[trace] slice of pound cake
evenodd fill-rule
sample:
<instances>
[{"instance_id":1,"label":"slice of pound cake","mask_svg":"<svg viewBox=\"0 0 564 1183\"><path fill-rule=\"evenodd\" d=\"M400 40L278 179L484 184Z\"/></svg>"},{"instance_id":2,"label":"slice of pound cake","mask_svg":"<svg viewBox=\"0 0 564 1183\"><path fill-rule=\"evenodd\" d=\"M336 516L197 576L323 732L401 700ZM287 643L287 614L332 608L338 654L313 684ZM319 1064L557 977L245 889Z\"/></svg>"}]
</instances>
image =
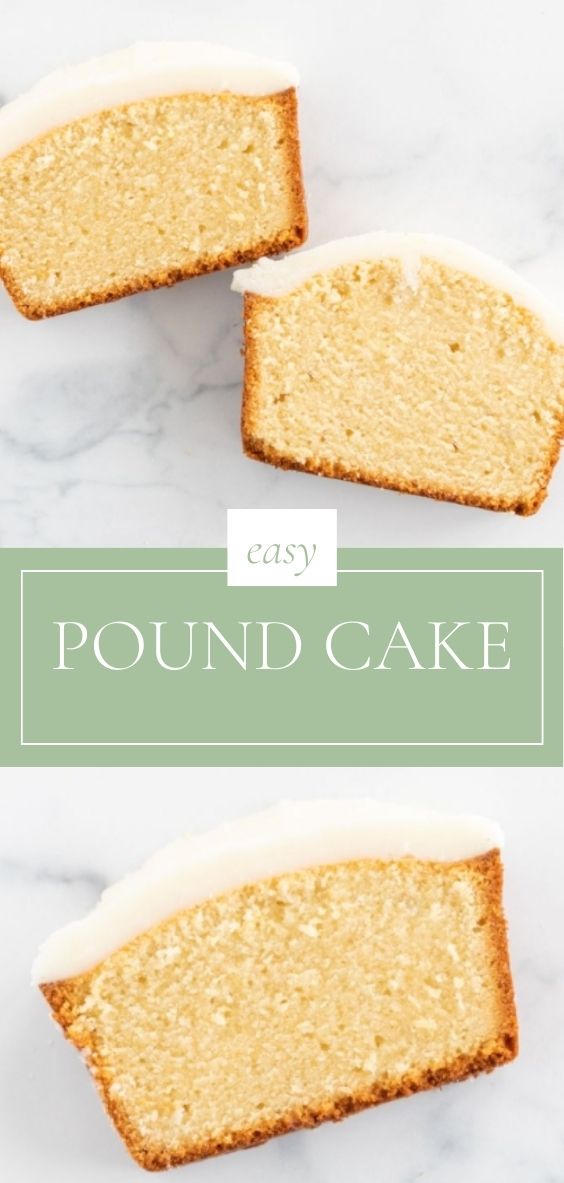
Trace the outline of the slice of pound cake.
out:
<instances>
[{"instance_id":1,"label":"slice of pound cake","mask_svg":"<svg viewBox=\"0 0 564 1183\"><path fill-rule=\"evenodd\" d=\"M134 1158L147 1169L155 1170L259 1143L275 1135L343 1117L362 1108L495 1068L517 1055L517 1029L501 895L500 833L493 823L478 817L445 816L349 800L286 804L211 832L175 842L103 895L99 904L86 918L55 933L40 950L33 973L64 1032L83 1054L109 1113Z\"/></svg>"},{"instance_id":2,"label":"slice of pound cake","mask_svg":"<svg viewBox=\"0 0 564 1183\"><path fill-rule=\"evenodd\" d=\"M541 506L557 458L564 427L564 317L507 267L464 244L434 235L376 234L337 241L274 263L263 260L234 277L233 288L245 293L246 368L242 435L247 455L276 465L481 507L530 515Z\"/></svg>"},{"instance_id":3,"label":"slice of pound cake","mask_svg":"<svg viewBox=\"0 0 564 1183\"><path fill-rule=\"evenodd\" d=\"M301 172L296 107L297 72L289 65L204 43L145 43L51 74L27 93L0 109L0 275L18 308L29 318L41 318L163 285L296 246L306 238L306 216Z\"/></svg>"}]
</instances>

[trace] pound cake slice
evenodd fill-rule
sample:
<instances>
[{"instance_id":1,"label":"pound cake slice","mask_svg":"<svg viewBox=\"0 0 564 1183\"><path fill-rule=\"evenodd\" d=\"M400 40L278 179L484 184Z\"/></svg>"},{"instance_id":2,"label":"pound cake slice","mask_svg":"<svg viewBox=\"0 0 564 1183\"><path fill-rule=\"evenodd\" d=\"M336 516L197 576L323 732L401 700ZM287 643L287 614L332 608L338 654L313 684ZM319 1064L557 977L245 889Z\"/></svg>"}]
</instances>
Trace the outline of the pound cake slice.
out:
<instances>
[{"instance_id":1,"label":"pound cake slice","mask_svg":"<svg viewBox=\"0 0 564 1183\"><path fill-rule=\"evenodd\" d=\"M300 161L296 101L297 74L292 66L206 43L143 43L49 75L27 93L0 109L0 275L20 312L34 320L163 285L296 246L305 239L307 225Z\"/></svg>"},{"instance_id":2,"label":"pound cake slice","mask_svg":"<svg viewBox=\"0 0 564 1183\"><path fill-rule=\"evenodd\" d=\"M356 1110L491 1069L512 1059L517 1052L517 1029L501 895L500 835L497 826L483 818L439 815L349 800L287 804L171 845L103 895L99 904L86 918L55 933L40 950L33 974L66 1035L83 1054L109 1113L133 1157L146 1169L156 1170L260 1143L274 1135L344 1117Z\"/></svg>"},{"instance_id":3,"label":"pound cake slice","mask_svg":"<svg viewBox=\"0 0 564 1183\"><path fill-rule=\"evenodd\" d=\"M564 317L509 268L460 242L436 236L378 233L340 240L277 262L262 261L234 276L233 288L245 294L245 385L242 427L246 454L276 465L495 510L533 514L544 500L564 429Z\"/></svg>"}]
</instances>

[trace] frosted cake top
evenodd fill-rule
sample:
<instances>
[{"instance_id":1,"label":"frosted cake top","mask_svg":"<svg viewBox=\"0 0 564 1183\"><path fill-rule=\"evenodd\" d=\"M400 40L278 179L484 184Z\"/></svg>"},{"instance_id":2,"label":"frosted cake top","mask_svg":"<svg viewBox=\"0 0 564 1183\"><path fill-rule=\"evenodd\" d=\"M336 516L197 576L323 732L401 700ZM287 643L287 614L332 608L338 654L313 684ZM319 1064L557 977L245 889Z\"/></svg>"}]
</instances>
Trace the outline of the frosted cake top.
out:
<instances>
[{"instance_id":1,"label":"frosted cake top","mask_svg":"<svg viewBox=\"0 0 564 1183\"><path fill-rule=\"evenodd\" d=\"M250 267L234 272L232 288L239 292L247 292L269 297L285 296L317 274L345 265L396 257L401 261L406 281L413 289L417 288L421 263L424 258L432 258L449 267L471 275L510 296L516 304L527 308L543 322L548 332L556 340L564 343L564 313L547 301L536 288L499 260L458 240L432 234L376 232L338 239L317 247L292 253L278 260L262 258Z\"/></svg>"},{"instance_id":2,"label":"frosted cake top","mask_svg":"<svg viewBox=\"0 0 564 1183\"><path fill-rule=\"evenodd\" d=\"M190 92L210 93L223 91L252 96L266 95L298 86L298 73L292 65L206 42L178 42L144 42L52 72L19 97L0 108L0 158L9 154L22 145L54 128L109 108L153 97Z\"/></svg>"},{"instance_id":3,"label":"frosted cake top","mask_svg":"<svg viewBox=\"0 0 564 1183\"><path fill-rule=\"evenodd\" d=\"M33 969L34 982L58 981L87 971L131 939L183 909L249 883L315 866L365 858L394 859L409 856L432 861L455 861L470 858L502 845L502 834L497 824L481 816L446 814L379 803L370 799L332 800L286 802L257 814L232 821L210 832L180 838L156 853L141 867L104 891L98 904L87 916L53 933L40 948Z\"/></svg>"}]
</instances>

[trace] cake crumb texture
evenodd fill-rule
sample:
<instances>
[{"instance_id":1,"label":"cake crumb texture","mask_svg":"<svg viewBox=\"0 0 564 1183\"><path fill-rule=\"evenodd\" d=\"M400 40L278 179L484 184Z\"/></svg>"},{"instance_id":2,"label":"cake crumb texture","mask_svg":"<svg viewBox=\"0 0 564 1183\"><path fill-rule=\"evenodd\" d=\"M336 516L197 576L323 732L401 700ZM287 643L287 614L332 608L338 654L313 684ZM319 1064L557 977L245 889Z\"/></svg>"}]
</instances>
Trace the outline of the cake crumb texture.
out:
<instances>
[{"instance_id":1,"label":"cake crumb texture","mask_svg":"<svg viewBox=\"0 0 564 1183\"><path fill-rule=\"evenodd\" d=\"M564 346L551 338L539 319L501 290L430 257L424 257L416 281L406 275L399 259L388 258L343 265L315 275L291 292L277 297L245 294L246 367L242 427L246 454L276 465L495 510L533 514L543 502L564 431Z\"/></svg>"},{"instance_id":2,"label":"cake crumb texture","mask_svg":"<svg viewBox=\"0 0 564 1183\"><path fill-rule=\"evenodd\" d=\"M0 276L20 311L33 320L157 287L294 247L306 238L307 222L301 173L295 89L264 96L191 93L145 100L105 110L59 127L24 145L0 161Z\"/></svg>"},{"instance_id":3,"label":"cake crumb texture","mask_svg":"<svg viewBox=\"0 0 564 1183\"><path fill-rule=\"evenodd\" d=\"M41 986L57 1020L84 1056L110 1114L134 1158L146 1169L156 1170L262 1142L273 1135L343 1117L356 1110L492 1068L513 1058L517 1050L517 1029L501 901L501 865L498 850L462 862L440 863L407 858L389 861L361 860L295 872L240 888L183 911L135 938L85 975Z\"/></svg>"}]
</instances>

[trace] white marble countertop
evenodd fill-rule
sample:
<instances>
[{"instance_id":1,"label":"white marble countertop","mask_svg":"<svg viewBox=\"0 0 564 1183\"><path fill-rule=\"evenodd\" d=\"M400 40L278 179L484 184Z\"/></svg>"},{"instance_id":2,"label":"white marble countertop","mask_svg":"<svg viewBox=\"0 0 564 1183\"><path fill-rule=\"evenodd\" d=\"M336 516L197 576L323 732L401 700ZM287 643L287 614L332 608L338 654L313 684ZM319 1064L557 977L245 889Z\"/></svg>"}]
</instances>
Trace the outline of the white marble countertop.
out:
<instances>
[{"instance_id":1,"label":"white marble countertop","mask_svg":"<svg viewBox=\"0 0 564 1183\"><path fill-rule=\"evenodd\" d=\"M321 0L242 0L236 5L223 0L100 0L79 10L68 0L22 0L4 7L0 51L0 93L10 99L50 69L141 39L205 38L296 62L301 74L301 119L312 245L342 235L376 229L432 231L460 237L503 258L564 307L564 88L562 81L563 7L560 0L449 0L349 0L348 4ZM343 545L555 545L563 542L564 462L553 480L550 498L536 517L526 520L276 470L243 458L239 436L241 377L241 298L229 291L230 275L224 273L41 323L26 323L0 291L0 544L16 546L224 545L226 506L337 506Z\"/></svg>"},{"instance_id":2,"label":"white marble countertop","mask_svg":"<svg viewBox=\"0 0 564 1183\"><path fill-rule=\"evenodd\" d=\"M0 934L3 968L0 977L0 1118L3 1173L9 1183L129 1183L142 1178L111 1128L78 1055L51 1021L44 1000L29 984L30 965L39 941L54 928L90 908L103 886L140 862L153 849L186 830L207 828L233 815L250 812L284 797L365 795L451 810L484 812L500 821L506 833L506 903L521 1030L521 1053L515 1062L487 1076L383 1106L336 1124L278 1139L264 1147L179 1169L173 1176L188 1183L458 1183L560 1183L564 1176L564 1108L562 1104L562 1064L564 1060L564 873L561 854L564 811L561 771L411 770L279 770L69 770L3 772L4 805L0 837Z\"/></svg>"}]
</instances>

